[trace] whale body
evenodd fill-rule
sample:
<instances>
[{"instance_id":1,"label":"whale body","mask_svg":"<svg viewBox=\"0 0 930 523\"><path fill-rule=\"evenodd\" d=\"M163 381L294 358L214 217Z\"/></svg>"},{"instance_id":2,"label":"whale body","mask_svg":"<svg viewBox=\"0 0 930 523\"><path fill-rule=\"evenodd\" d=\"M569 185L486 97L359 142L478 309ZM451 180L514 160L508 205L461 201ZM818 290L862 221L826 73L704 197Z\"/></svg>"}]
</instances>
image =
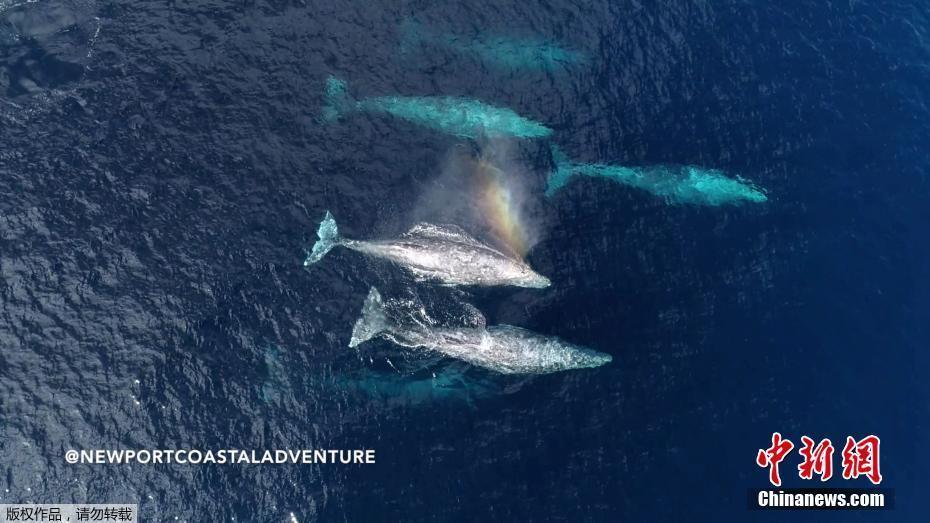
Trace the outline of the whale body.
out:
<instances>
[{"instance_id":1,"label":"whale body","mask_svg":"<svg viewBox=\"0 0 930 523\"><path fill-rule=\"evenodd\" d=\"M767 197L762 190L750 182L739 177L733 178L718 170L686 165L663 165L636 167L630 167L593 163L577 163L570 160L554 146L551 152L557 168L549 176L546 194L551 197L567 184L574 176L587 176L608 179L618 183L647 191L671 204L692 204L709 206L734 205L745 203L761 203L767 201Z\"/></svg>"},{"instance_id":2,"label":"whale body","mask_svg":"<svg viewBox=\"0 0 930 523\"><path fill-rule=\"evenodd\" d=\"M554 72L587 62L583 53L566 48L552 41L530 38L522 39L496 35L478 35L470 37L437 31L409 18L401 27L402 39L402 50L407 51L415 45L437 46L461 54L471 56L491 66L505 70L545 71Z\"/></svg>"},{"instance_id":3,"label":"whale body","mask_svg":"<svg viewBox=\"0 0 930 523\"><path fill-rule=\"evenodd\" d=\"M540 138L552 135L552 130L539 123L523 117L509 109L497 107L469 98L445 96L435 97L411 97L393 96L373 97L356 100L349 95L344 81L331 76L327 81L324 98L323 119L331 121L351 112L367 112L388 114L432 129L456 136L474 139L481 137L494 138L504 137L527 138Z\"/></svg>"},{"instance_id":4,"label":"whale body","mask_svg":"<svg viewBox=\"0 0 930 523\"><path fill-rule=\"evenodd\" d=\"M426 403L449 402L463 402L471 405L475 400L494 395L509 392L506 387L494 384L490 380L467 376L463 368L467 365L452 365L430 372L407 373L395 370L379 371L365 369L346 375L336 376L335 384L341 391L359 394L373 400L383 401L390 406L411 406Z\"/></svg>"},{"instance_id":5,"label":"whale body","mask_svg":"<svg viewBox=\"0 0 930 523\"><path fill-rule=\"evenodd\" d=\"M431 326L431 322L398 322L392 318L376 288L372 287L365 301L360 317L354 327L349 346L354 347L377 336L381 336L399 345L410 348L421 348L434 351L446 356L462 360L470 364L503 374L546 374L565 370L597 367L610 362L613 358L608 354L602 353L511 325L481 326L453 328Z\"/></svg>"},{"instance_id":6,"label":"whale body","mask_svg":"<svg viewBox=\"0 0 930 523\"><path fill-rule=\"evenodd\" d=\"M452 285L494 286L503 285L534 288L548 287L551 283L549 279L537 273L526 263L507 255L476 239L457 226L422 223L416 225L396 239L368 241L346 239L340 236L333 216L328 210L318 229L318 239L303 264L308 266L318 261L335 246L342 246L372 256L389 260L409 271L417 280Z\"/></svg>"}]
</instances>

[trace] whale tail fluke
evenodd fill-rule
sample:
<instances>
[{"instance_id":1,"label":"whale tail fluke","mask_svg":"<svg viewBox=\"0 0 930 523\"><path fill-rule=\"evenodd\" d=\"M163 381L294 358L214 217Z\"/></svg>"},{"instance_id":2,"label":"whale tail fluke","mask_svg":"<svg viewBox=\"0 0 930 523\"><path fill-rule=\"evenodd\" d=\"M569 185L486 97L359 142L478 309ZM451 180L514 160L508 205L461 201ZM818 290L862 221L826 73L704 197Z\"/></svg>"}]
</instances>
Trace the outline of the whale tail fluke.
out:
<instances>
[{"instance_id":1,"label":"whale tail fluke","mask_svg":"<svg viewBox=\"0 0 930 523\"><path fill-rule=\"evenodd\" d=\"M371 287L368 295L365 301L359 318L354 325L351 339L348 347L353 348L366 341L389 329L390 325L380 293L375 287Z\"/></svg>"},{"instance_id":2,"label":"whale tail fluke","mask_svg":"<svg viewBox=\"0 0 930 523\"><path fill-rule=\"evenodd\" d=\"M335 246L341 244L341 238L339 237L337 225L334 218L328 210L317 231L318 240L313 246L311 251L308 255L304 262L304 266L308 266L317 262L321 259Z\"/></svg>"},{"instance_id":3,"label":"whale tail fluke","mask_svg":"<svg viewBox=\"0 0 930 523\"><path fill-rule=\"evenodd\" d=\"M547 183L546 191L545 192L547 196L551 197L560 189L565 186L573 174L571 161L568 158L554 143L551 147L551 154L554 165L554 169L550 174Z\"/></svg>"},{"instance_id":4,"label":"whale tail fluke","mask_svg":"<svg viewBox=\"0 0 930 523\"><path fill-rule=\"evenodd\" d=\"M352 109L355 103L354 99L349 95L347 83L343 80L330 76L327 80L324 95L324 103L322 113L324 121L333 121L339 118L346 112Z\"/></svg>"}]
</instances>

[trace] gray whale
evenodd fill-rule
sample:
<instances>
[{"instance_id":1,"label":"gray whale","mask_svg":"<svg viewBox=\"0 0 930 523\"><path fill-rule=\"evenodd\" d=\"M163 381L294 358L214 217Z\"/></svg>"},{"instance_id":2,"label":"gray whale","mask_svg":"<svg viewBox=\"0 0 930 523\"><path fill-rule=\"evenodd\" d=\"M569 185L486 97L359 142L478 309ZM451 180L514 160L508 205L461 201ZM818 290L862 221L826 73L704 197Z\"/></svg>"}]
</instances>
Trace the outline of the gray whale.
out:
<instances>
[{"instance_id":1,"label":"gray whale","mask_svg":"<svg viewBox=\"0 0 930 523\"><path fill-rule=\"evenodd\" d=\"M422 223L416 225L396 239L368 241L346 239L340 236L333 216L327 211L317 233L319 238L304 262L305 267L316 263L335 246L342 246L372 256L389 260L405 268L419 281L434 282L454 286L462 285L491 286L507 285L532 288L544 288L551 284L549 279L535 272L527 263L507 255L476 239L457 226Z\"/></svg>"},{"instance_id":2,"label":"gray whale","mask_svg":"<svg viewBox=\"0 0 930 523\"><path fill-rule=\"evenodd\" d=\"M372 287L363 306L362 312L354 327L349 346L354 347L377 336L383 337L399 345L410 348L424 348L486 369L504 374L546 374L566 370L598 367L613 361L610 355L572 344L557 338L543 335L519 327L508 325L485 326L483 316L479 325L453 328L435 326L428 316L418 320L406 322L396 320L376 288Z\"/></svg>"}]
</instances>

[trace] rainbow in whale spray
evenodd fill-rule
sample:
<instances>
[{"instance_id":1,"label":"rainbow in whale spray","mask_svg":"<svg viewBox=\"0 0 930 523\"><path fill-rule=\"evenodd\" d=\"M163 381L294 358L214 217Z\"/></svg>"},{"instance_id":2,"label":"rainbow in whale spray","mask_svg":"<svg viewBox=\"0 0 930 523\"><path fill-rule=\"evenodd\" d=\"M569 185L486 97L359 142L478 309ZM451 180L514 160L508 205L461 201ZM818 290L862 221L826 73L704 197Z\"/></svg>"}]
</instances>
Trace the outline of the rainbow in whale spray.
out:
<instances>
[{"instance_id":1,"label":"rainbow in whale spray","mask_svg":"<svg viewBox=\"0 0 930 523\"><path fill-rule=\"evenodd\" d=\"M510 150L514 143L509 140L484 140L479 144L458 144L450 148L439 169L439 174L431 177L412 209L408 221L415 223L420 222L456 224L482 240L488 241L503 253L522 262L540 237L537 207L541 202L525 184L530 178Z\"/></svg>"},{"instance_id":2,"label":"rainbow in whale spray","mask_svg":"<svg viewBox=\"0 0 930 523\"><path fill-rule=\"evenodd\" d=\"M501 242L515 255L522 259L526 254L530 246L530 237L521 210L521 201L517 189L513 185L506 173L485 158L481 158L476 163L474 172L478 190L477 204L483 218L493 235Z\"/></svg>"}]
</instances>

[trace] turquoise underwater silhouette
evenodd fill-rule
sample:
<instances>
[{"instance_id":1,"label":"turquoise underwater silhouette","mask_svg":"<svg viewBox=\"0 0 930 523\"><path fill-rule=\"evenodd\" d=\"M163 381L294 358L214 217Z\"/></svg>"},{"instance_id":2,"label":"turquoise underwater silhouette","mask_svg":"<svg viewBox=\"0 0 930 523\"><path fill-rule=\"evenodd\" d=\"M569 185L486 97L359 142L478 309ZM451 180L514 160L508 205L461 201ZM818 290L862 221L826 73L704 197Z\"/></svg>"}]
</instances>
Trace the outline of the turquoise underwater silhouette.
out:
<instances>
[{"instance_id":1,"label":"turquoise underwater silhouette","mask_svg":"<svg viewBox=\"0 0 930 523\"><path fill-rule=\"evenodd\" d=\"M508 137L517 138L542 138L552 134L552 130L539 123L521 116L510 109L497 107L470 98L446 96L424 97L385 96L356 99L349 95L346 82L331 76L327 81L324 96L323 119L329 122L354 112L362 112L387 114L432 129L452 135L471 139Z\"/></svg>"},{"instance_id":2,"label":"turquoise underwater silhouette","mask_svg":"<svg viewBox=\"0 0 930 523\"><path fill-rule=\"evenodd\" d=\"M761 203L767 201L767 196L760 188L741 178L732 178L725 175L722 171L686 165L661 165L634 167L593 163L577 163L568 159L557 147L553 146L552 151L555 168L548 180L546 192L547 196L553 196L576 176L584 176L607 179L611 181L646 191L665 200L671 204L691 204L711 206L734 205L745 203Z\"/></svg>"},{"instance_id":3,"label":"turquoise underwater silhouette","mask_svg":"<svg viewBox=\"0 0 930 523\"><path fill-rule=\"evenodd\" d=\"M450 50L460 54L473 57L488 65L502 70L559 72L575 66L584 65L588 60L584 53L567 48L553 41L533 38L515 38L499 35L478 34L472 37L437 31L413 19L408 19L401 25L401 50L406 53L417 47L434 46Z\"/></svg>"}]
</instances>

